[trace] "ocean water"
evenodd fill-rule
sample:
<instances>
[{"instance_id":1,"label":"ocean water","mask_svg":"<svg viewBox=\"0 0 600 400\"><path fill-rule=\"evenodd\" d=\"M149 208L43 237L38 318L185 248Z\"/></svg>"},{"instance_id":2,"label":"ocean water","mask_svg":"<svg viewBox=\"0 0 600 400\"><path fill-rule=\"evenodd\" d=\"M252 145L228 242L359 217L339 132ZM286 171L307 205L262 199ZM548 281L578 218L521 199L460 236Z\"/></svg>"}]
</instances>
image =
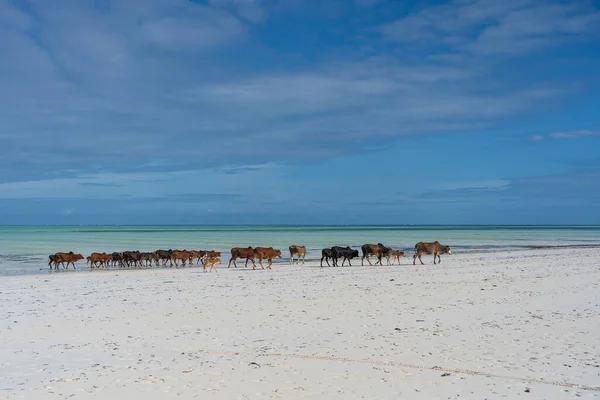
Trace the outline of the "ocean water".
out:
<instances>
[{"instance_id":1,"label":"ocean water","mask_svg":"<svg viewBox=\"0 0 600 400\"><path fill-rule=\"evenodd\" d=\"M307 259L320 257L320 249L336 245L358 248L363 244L380 242L397 249L408 250L410 255L417 241L439 241L452 246L454 252L485 252L503 248L532 248L542 246L600 245L600 226L55 226L51 227L45 226L0 226L0 275L12 275L48 273L48 255L60 251L66 252L70 251L79 252L85 256L93 252L108 252L129 250L152 251L159 249L200 249L221 251L227 253L233 247L262 246L280 248L287 262L289 244L307 245ZM226 263L229 258L225 253L221 259ZM78 269L85 269L85 264L80 261Z\"/></svg>"}]
</instances>

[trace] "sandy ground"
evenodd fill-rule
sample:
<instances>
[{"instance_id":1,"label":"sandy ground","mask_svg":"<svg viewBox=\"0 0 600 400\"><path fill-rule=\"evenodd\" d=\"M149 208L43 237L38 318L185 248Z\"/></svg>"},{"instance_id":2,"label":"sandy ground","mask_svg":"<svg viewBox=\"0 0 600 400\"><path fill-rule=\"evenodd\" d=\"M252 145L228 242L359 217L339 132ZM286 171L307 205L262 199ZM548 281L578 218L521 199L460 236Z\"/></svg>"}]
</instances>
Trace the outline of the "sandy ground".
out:
<instances>
[{"instance_id":1,"label":"sandy ground","mask_svg":"<svg viewBox=\"0 0 600 400\"><path fill-rule=\"evenodd\" d=\"M218 273L204 273L199 268L64 273L0 278L0 399L165 399L169 398L234 399L559 399L600 397L600 249L558 249L444 256L440 266L433 266L431 256L424 256L425 266L411 266L405 258L401 266L319 268L313 263L302 266L275 265L272 271L220 267Z\"/></svg>"}]
</instances>

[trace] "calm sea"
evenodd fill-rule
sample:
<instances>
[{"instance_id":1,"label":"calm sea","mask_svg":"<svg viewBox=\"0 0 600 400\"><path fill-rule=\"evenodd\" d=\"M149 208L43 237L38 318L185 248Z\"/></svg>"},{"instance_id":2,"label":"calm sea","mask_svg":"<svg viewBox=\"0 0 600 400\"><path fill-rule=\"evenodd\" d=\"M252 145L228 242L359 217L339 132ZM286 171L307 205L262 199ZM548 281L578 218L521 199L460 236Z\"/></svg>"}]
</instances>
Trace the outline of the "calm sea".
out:
<instances>
[{"instance_id":1,"label":"calm sea","mask_svg":"<svg viewBox=\"0 0 600 400\"><path fill-rule=\"evenodd\" d=\"M539 246L586 245L600 245L600 227L596 226L67 226L53 227L39 226L17 227L0 227L0 275L13 275L47 273L48 253L75 251L87 256L92 252L108 252L128 250L152 251L159 249L204 249L228 252L232 247L261 246L271 246L282 249L287 261L288 245L295 244L307 246L307 259L320 257L320 249L334 245L359 247L363 244L380 242L398 249L412 250L416 242L438 240L453 247L453 251L468 252L484 252L504 248L527 248ZM223 259L226 263L229 259L225 254Z\"/></svg>"}]
</instances>

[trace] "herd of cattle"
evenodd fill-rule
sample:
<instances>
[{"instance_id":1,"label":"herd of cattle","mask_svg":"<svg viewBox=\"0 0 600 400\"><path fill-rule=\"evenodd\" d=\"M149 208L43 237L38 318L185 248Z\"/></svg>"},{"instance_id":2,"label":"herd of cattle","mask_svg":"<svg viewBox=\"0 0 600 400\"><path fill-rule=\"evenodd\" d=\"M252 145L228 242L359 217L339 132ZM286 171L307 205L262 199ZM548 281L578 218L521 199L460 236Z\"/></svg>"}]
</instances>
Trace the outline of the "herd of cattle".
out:
<instances>
[{"instance_id":1,"label":"herd of cattle","mask_svg":"<svg viewBox=\"0 0 600 400\"><path fill-rule=\"evenodd\" d=\"M146 268L154 266L174 267L198 264L202 263L205 273L208 267L211 273L221 261L221 253L213 250L173 250L169 249L150 252L129 251L108 253L93 253L85 259L91 268ZM282 251L269 247L253 247L241 248L237 247L231 249L231 256L228 267L232 264L237 267L236 261L240 259L245 260L245 267L250 260L255 270L257 261L264 270L263 260L268 261L267 268L271 269L274 258L282 258ZM400 258L405 255L405 251L395 250L388 246L379 243L361 245L362 254L361 265L364 265L365 258L371 266L371 257L376 257L377 261L375 265L382 265L382 259L386 256L388 265L393 264L394 259L400 264ZM342 260L342 267L347 260L351 267L351 260L360 256L358 251L349 247L335 246L321 250L320 266L323 267L323 260L329 266L338 266L338 260ZM415 252L413 256L413 266L418 258L422 265L421 254L429 254L434 256L434 264L441 261L440 254L452 254L449 246L437 242L420 242L415 245ZM75 263L84 259L82 255L71 251L67 253L60 252L50 255L48 264L50 268L58 269L60 265L67 269L71 263L75 269ZM306 252L306 246L291 245L289 249L290 255L290 264L305 262Z\"/></svg>"}]
</instances>

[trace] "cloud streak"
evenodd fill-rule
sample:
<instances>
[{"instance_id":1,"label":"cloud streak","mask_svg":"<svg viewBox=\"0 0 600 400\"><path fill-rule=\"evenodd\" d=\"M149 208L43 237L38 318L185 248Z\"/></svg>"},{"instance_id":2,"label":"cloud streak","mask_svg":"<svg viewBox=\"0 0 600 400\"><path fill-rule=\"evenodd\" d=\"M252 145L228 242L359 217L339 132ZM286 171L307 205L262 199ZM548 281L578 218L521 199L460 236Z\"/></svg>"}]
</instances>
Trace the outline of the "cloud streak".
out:
<instances>
[{"instance_id":1,"label":"cloud streak","mask_svg":"<svg viewBox=\"0 0 600 400\"><path fill-rule=\"evenodd\" d=\"M547 140L556 140L575 139L595 137L600 137L600 131L584 130L575 130L569 131L556 132L545 135L535 135L530 138L530 141L535 142L541 142Z\"/></svg>"}]
</instances>

